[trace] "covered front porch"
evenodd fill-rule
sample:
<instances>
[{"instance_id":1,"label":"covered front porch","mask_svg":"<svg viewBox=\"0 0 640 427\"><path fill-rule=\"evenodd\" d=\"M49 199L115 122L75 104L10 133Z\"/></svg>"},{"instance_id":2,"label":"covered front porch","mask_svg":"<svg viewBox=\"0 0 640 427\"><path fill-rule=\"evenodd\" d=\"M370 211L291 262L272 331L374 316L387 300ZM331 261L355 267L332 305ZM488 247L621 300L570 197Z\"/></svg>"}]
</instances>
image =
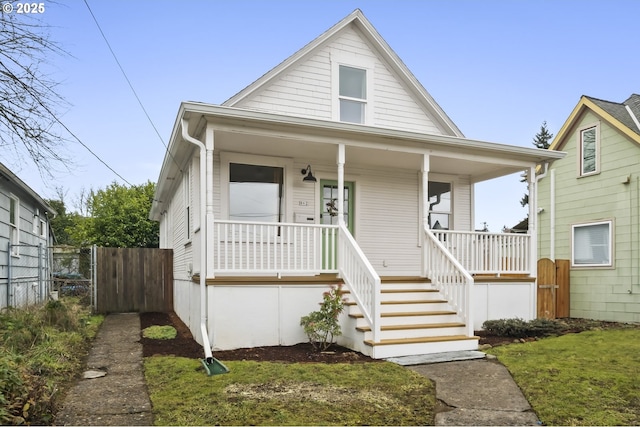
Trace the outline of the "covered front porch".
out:
<instances>
[{"instance_id":1,"label":"covered front porch","mask_svg":"<svg viewBox=\"0 0 640 427\"><path fill-rule=\"evenodd\" d=\"M399 286L384 286L384 277L416 277L420 291L438 292L435 299L452 318L435 323L457 325L449 336L474 337L474 277L518 277L529 283L536 276L535 205L531 203L529 234L500 234L473 231L473 185L478 182L525 170L529 176L530 200L535 201L535 167L548 158L541 151L446 136L421 134L196 104L189 104L181 114L180 130L184 141L192 142L195 149L191 183L201 196L189 206L195 228L191 245L194 276L208 283L207 303L225 312L224 304L238 294L223 278L244 277L247 284L253 278L313 277L330 275L344 282L349 291L351 327L363 331L359 340L375 345L390 339L387 331L396 327L388 318L396 315L399 302L385 301L385 294L401 293ZM206 312L210 329L219 330L216 309ZM278 299L274 303L284 313L293 302ZM213 346L226 347L220 334L212 333ZM349 337L346 343L361 351L366 349ZM311 171L316 181L305 180ZM405 324L410 321L404 318L394 323ZM424 306L424 295L416 299ZM423 313L423 307L409 313ZM392 354L380 351L378 356ZM423 318L416 325L425 325Z\"/></svg>"}]
</instances>

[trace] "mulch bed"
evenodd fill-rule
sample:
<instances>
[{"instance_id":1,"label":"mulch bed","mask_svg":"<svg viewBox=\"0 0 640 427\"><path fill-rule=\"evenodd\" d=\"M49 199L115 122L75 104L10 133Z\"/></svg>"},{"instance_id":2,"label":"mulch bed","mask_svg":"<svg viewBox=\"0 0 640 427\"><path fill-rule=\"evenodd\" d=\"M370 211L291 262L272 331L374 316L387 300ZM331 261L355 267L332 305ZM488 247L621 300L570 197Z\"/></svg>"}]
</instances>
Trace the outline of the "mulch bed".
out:
<instances>
[{"instance_id":1,"label":"mulch bed","mask_svg":"<svg viewBox=\"0 0 640 427\"><path fill-rule=\"evenodd\" d=\"M340 346L334 345L326 352L318 352L308 343L302 343L291 346L271 346L239 349L214 352L214 357L222 361L246 360L291 362L352 363L374 362L380 361ZM141 337L140 341L143 346L143 354L145 358L155 355L173 355L189 358L200 359L204 358L203 347L194 340L190 331L174 312L168 313L140 313L141 329L154 325L164 326L169 325L177 329L177 338L169 340L160 340ZM619 323L598 321L583 319L560 319L568 326L561 334L581 332L590 329L605 329L625 327L639 327L639 325L624 325ZM476 335L480 336L479 345L488 344L494 346L512 343L517 339L491 335L483 331L476 331ZM527 338L527 342L538 338Z\"/></svg>"},{"instance_id":2,"label":"mulch bed","mask_svg":"<svg viewBox=\"0 0 640 427\"><path fill-rule=\"evenodd\" d=\"M214 357L222 361L246 360L290 362L353 363L374 362L378 361L362 354L340 346L333 345L325 352L318 352L308 343L303 343L290 346L274 346L247 348L224 351L214 351ZM177 329L177 338L169 340L160 340L141 337L140 341L143 346L143 357L149 357L155 355L173 355L181 357L203 359L204 355L203 347L194 340L192 335L188 328L175 313L140 313L141 330L153 325L163 326L167 324Z\"/></svg>"}]
</instances>

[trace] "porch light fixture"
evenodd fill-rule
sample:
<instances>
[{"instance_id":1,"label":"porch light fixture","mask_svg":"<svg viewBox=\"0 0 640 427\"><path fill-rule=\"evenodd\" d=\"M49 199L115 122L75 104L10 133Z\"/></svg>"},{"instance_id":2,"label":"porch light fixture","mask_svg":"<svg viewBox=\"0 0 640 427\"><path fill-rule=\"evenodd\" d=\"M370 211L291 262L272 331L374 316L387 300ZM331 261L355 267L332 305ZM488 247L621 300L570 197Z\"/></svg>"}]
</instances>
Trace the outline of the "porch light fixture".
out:
<instances>
[{"instance_id":1,"label":"porch light fixture","mask_svg":"<svg viewBox=\"0 0 640 427\"><path fill-rule=\"evenodd\" d=\"M301 172L304 176L306 173L306 175L303 179L303 181L310 182L317 182L317 180L312 174L310 167L308 164L306 168L301 170Z\"/></svg>"}]
</instances>

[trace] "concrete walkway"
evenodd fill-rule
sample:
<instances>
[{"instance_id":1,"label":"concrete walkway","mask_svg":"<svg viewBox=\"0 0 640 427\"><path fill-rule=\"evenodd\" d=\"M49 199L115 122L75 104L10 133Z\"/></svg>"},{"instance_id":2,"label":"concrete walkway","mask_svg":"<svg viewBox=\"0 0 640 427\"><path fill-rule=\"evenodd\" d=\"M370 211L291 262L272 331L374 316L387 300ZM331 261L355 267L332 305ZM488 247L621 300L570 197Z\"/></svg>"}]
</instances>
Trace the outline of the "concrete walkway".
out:
<instances>
[{"instance_id":1,"label":"concrete walkway","mask_svg":"<svg viewBox=\"0 0 640 427\"><path fill-rule=\"evenodd\" d=\"M142 345L138 342L140 338L140 319L137 313L132 314L111 314L106 317L98 333L88 357L85 378L78 380L65 398L62 409L57 413L55 425L102 425L106 426L153 425L151 405L142 370Z\"/></svg>"},{"instance_id":2,"label":"concrete walkway","mask_svg":"<svg viewBox=\"0 0 640 427\"><path fill-rule=\"evenodd\" d=\"M153 418L151 405L142 370L142 346L139 342L140 336L140 315L135 314L111 314L105 318L88 357L85 378L79 380L66 396L63 407L56 417L55 425L102 425L106 426L143 425L153 425ZM457 352L448 354L417 356L390 360L429 378L435 382L438 405L435 424L440 426L503 425L538 425L539 421L529 404L505 367L496 361L486 359L483 352Z\"/></svg>"},{"instance_id":3,"label":"concrete walkway","mask_svg":"<svg viewBox=\"0 0 640 427\"><path fill-rule=\"evenodd\" d=\"M484 359L457 361L416 365L409 368L433 380L436 386L436 397L439 403L439 407L435 419L435 425L439 426L514 425L538 425L539 421L528 402L508 371L503 365L496 361Z\"/></svg>"}]
</instances>

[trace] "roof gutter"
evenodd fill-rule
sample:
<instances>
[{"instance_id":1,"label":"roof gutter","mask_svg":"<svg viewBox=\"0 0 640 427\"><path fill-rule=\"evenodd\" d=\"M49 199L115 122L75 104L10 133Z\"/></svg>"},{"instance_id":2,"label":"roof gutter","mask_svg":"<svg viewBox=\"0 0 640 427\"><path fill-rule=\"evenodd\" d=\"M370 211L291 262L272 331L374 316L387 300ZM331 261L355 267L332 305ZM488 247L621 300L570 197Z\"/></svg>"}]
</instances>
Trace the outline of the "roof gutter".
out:
<instances>
[{"instance_id":1,"label":"roof gutter","mask_svg":"<svg viewBox=\"0 0 640 427\"><path fill-rule=\"evenodd\" d=\"M355 137L368 139L372 138L411 141L424 144L429 144L431 149L461 150L465 152L469 150L477 150L482 151L484 155L491 156L508 154L512 158L520 159L525 158L529 161L541 162L563 158L566 153L556 151L508 145L453 136L419 133L402 130L325 120L283 115L243 109L239 108L194 102L185 102L181 105L186 113L209 116L218 120L224 120L237 121L245 126L250 123L275 126L281 130L286 127L307 129L312 128L319 132L334 133L347 133Z\"/></svg>"},{"instance_id":2,"label":"roof gutter","mask_svg":"<svg viewBox=\"0 0 640 427\"><path fill-rule=\"evenodd\" d=\"M188 120L181 119L182 138L186 141L197 146L200 150L200 227L201 238L200 239L200 271L199 275L201 307L201 332L206 364L213 364L213 357L207 329L207 297L206 293L207 263L207 234L206 207L205 203L207 191L206 178L206 145L202 142L190 136L188 132Z\"/></svg>"}]
</instances>

